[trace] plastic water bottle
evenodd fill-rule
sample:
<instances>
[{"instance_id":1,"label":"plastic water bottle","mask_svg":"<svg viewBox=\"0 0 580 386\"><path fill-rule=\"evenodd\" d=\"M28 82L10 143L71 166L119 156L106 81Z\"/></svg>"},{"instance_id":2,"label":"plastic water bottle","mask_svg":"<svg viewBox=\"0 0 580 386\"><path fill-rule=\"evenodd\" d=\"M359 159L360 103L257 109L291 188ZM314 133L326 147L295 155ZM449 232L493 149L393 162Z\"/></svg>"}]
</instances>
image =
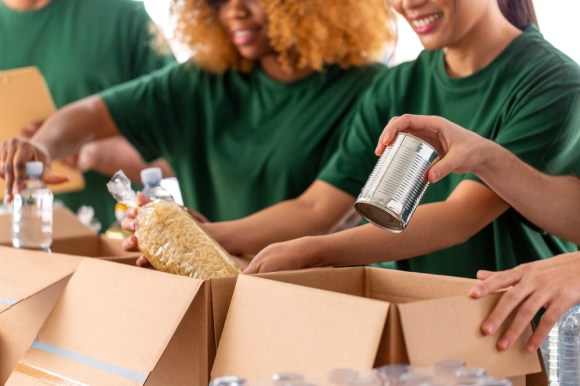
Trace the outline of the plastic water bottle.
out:
<instances>
[{"instance_id":1,"label":"plastic water bottle","mask_svg":"<svg viewBox=\"0 0 580 386\"><path fill-rule=\"evenodd\" d=\"M49 251L52 243L53 205L53 195L42 179L43 169L43 163L36 161L26 162L26 184L23 190L14 196L12 212L12 243L14 247L19 248L33 249Z\"/></svg>"},{"instance_id":2,"label":"plastic water bottle","mask_svg":"<svg viewBox=\"0 0 580 386\"><path fill-rule=\"evenodd\" d=\"M559 386L558 375L558 368L559 364L558 357L558 335L559 323L556 324L550 331L548 335L544 341L541 345L541 351L546 372L548 379L548 386Z\"/></svg>"},{"instance_id":3,"label":"plastic water bottle","mask_svg":"<svg viewBox=\"0 0 580 386\"><path fill-rule=\"evenodd\" d=\"M558 350L559 368L558 374L560 386L576 386L580 385L580 304L577 304L566 312L560 319L559 323L558 340Z\"/></svg>"},{"instance_id":4,"label":"plastic water bottle","mask_svg":"<svg viewBox=\"0 0 580 386\"><path fill-rule=\"evenodd\" d=\"M160 185L162 178L162 172L160 168L156 167L148 168L142 170L140 174L141 180L144 186L142 193L153 202L158 201L174 201L172 195L165 189Z\"/></svg>"}]
</instances>

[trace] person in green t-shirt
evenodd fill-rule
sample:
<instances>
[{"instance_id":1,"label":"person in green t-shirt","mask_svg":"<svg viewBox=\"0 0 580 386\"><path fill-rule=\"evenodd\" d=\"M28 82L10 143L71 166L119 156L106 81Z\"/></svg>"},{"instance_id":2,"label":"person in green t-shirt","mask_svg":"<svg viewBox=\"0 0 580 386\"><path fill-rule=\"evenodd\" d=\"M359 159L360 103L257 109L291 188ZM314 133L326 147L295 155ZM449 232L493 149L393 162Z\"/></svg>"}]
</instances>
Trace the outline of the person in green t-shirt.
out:
<instances>
[{"instance_id":1,"label":"person in green t-shirt","mask_svg":"<svg viewBox=\"0 0 580 386\"><path fill-rule=\"evenodd\" d=\"M570 241L580 245L580 163L578 159L572 175L562 176L549 175L532 168L500 145L441 117L403 115L390 121L382 133L375 154L380 155L400 131L423 139L437 149L443 158L428 170L427 176L430 183L435 183L451 173L474 173L480 178L515 210L538 226ZM580 303L580 252L569 252L554 257L525 264L501 272L477 271L477 277L484 281L472 289L471 294L474 298L483 297L497 290L509 287L507 296L503 296L482 325L483 334L493 334L506 320L509 315L515 311L513 321L500 338L497 345L500 350L508 349L530 323L538 311L545 307L546 309L526 346L527 351L535 352L563 313L576 304Z\"/></svg>"},{"instance_id":2,"label":"person in green t-shirt","mask_svg":"<svg viewBox=\"0 0 580 386\"><path fill-rule=\"evenodd\" d=\"M478 270L505 270L524 263L578 250L577 245L551 235L525 219L479 178L471 173L463 175L451 174L429 188L404 232L396 234L368 224L328 235L297 238L304 235L323 234L351 207L377 161L374 152L381 130L391 118L405 114L431 115L440 116L499 144L536 169L552 175L570 175L579 162L580 132L580 67L546 41L534 24L533 9L529 1L510 1L508 10L495 0L435 0L416 2L394 0L393 6L410 24L426 49L414 61L391 68L367 93L349 131L337 151L315 181L299 199L281 204L234 223L210 224L206 227L227 250L238 252L257 251L269 244L280 240L297 239L270 245L256 255L246 272L250 273L318 266L344 266L396 261L397 268L413 271L475 278Z\"/></svg>"},{"instance_id":3,"label":"person in green t-shirt","mask_svg":"<svg viewBox=\"0 0 580 386\"><path fill-rule=\"evenodd\" d=\"M174 61L168 49L162 53L160 45L164 40L148 15L142 3L125 0L0 0L0 71L27 66L37 66L44 76L57 108L120 83L139 77ZM93 143L84 147L74 156L67 158L68 164L84 171L86 187L80 192L60 194L55 197L75 211L82 205L92 206L103 230L114 221L114 199L107 193L106 184L112 174L122 167L134 182L139 182L139 171L146 165L137 152L126 140L119 137ZM37 130L40 123L32 122L29 128L24 128L30 136ZM156 161L167 172L171 171L160 161Z\"/></svg>"},{"instance_id":4,"label":"person in green t-shirt","mask_svg":"<svg viewBox=\"0 0 580 386\"><path fill-rule=\"evenodd\" d=\"M9 148L21 148L20 156L47 160L61 157L90 140L122 134L137 148L146 161L162 156L168 160L180 184L184 203L212 221L237 219L284 200L295 198L313 181L337 146L338 140L354 114L362 95L378 75L388 71L378 61L383 57L386 45L394 40L394 12L379 0L353 2L280 0L182 1L174 3L175 37L189 46L194 54L189 62L167 67L150 75L112 88L65 107L47 121L30 142L15 140L4 144L4 162L0 171L9 186L23 177L15 159L15 171L6 168Z\"/></svg>"}]
</instances>

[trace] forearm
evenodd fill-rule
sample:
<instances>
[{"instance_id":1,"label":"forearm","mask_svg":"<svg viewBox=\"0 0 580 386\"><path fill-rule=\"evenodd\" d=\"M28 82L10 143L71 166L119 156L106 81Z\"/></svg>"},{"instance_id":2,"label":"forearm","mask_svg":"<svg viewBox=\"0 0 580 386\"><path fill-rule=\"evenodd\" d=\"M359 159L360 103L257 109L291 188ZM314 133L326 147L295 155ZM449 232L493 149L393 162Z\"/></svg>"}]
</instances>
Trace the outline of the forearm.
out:
<instances>
[{"instance_id":1,"label":"forearm","mask_svg":"<svg viewBox=\"0 0 580 386\"><path fill-rule=\"evenodd\" d=\"M573 242L580 243L580 179L576 176L553 176L542 173L523 162L510 152L496 144L487 144L485 151L487 156L485 161L476 172L486 184L516 210L533 223L545 230Z\"/></svg>"},{"instance_id":2,"label":"forearm","mask_svg":"<svg viewBox=\"0 0 580 386\"><path fill-rule=\"evenodd\" d=\"M124 138L120 136L117 136L92 142L84 146L81 150L79 155L78 168L84 171L91 170L96 171L104 175L111 176L119 170L123 170L132 182L140 184L140 173L142 169L150 167L160 167L164 177L173 176L173 172L165 160L158 159L150 163L145 162L136 149Z\"/></svg>"},{"instance_id":3,"label":"forearm","mask_svg":"<svg viewBox=\"0 0 580 386\"><path fill-rule=\"evenodd\" d=\"M316 247L323 256L320 260L322 265L356 265L399 260L422 255L441 250L463 243L476 234L502 214L509 206L483 185L473 181L466 181L461 184L469 189L457 189L446 201L420 205L417 209L404 232L396 233L382 230L371 224L319 238L324 245Z\"/></svg>"},{"instance_id":4,"label":"forearm","mask_svg":"<svg viewBox=\"0 0 580 386\"><path fill-rule=\"evenodd\" d=\"M33 136L32 141L41 145L47 150L49 156L53 159L57 159L79 150L81 146L92 141L118 135L119 131L111 117L103 101L97 96L91 96L65 106L49 118L42 126L37 133Z\"/></svg>"},{"instance_id":5,"label":"forearm","mask_svg":"<svg viewBox=\"0 0 580 386\"><path fill-rule=\"evenodd\" d=\"M211 224L207 224L207 228L211 235L232 254L255 254L271 243L284 241L308 235L315 235L326 234L337 225L350 210L355 202L354 198L346 193L323 182L317 181L299 198L282 202L239 220Z\"/></svg>"}]
</instances>

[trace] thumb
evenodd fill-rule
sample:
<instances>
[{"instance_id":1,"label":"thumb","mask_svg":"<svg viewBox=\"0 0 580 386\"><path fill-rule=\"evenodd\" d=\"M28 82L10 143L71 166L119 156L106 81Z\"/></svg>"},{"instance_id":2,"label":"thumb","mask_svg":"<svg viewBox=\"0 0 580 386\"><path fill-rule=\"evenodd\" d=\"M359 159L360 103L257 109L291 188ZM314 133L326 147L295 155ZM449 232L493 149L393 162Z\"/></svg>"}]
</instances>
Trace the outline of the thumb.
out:
<instances>
[{"instance_id":1,"label":"thumb","mask_svg":"<svg viewBox=\"0 0 580 386\"><path fill-rule=\"evenodd\" d=\"M451 173L456 170L460 162L457 158L454 153L447 153L446 155L430 167L428 174L428 179L430 183L434 183L442 179Z\"/></svg>"}]
</instances>

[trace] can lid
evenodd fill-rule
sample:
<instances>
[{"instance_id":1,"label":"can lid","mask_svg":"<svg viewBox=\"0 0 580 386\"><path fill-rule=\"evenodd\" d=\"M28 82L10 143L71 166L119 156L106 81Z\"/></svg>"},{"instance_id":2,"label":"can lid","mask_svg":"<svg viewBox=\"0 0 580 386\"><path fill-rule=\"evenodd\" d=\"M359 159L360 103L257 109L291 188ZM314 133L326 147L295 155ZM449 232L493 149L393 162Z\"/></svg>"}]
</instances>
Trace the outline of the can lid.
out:
<instances>
[{"instance_id":1,"label":"can lid","mask_svg":"<svg viewBox=\"0 0 580 386\"><path fill-rule=\"evenodd\" d=\"M152 168L148 168L141 170L140 174L141 180L143 184L148 184L153 185L157 184L161 181L162 177L162 172L160 168L158 167L150 167Z\"/></svg>"},{"instance_id":2,"label":"can lid","mask_svg":"<svg viewBox=\"0 0 580 386\"><path fill-rule=\"evenodd\" d=\"M26 170L26 175L29 176L37 177L42 175L43 173L43 163L40 161L28 161L25 168Z\"/></svg>"}]
</instances>

